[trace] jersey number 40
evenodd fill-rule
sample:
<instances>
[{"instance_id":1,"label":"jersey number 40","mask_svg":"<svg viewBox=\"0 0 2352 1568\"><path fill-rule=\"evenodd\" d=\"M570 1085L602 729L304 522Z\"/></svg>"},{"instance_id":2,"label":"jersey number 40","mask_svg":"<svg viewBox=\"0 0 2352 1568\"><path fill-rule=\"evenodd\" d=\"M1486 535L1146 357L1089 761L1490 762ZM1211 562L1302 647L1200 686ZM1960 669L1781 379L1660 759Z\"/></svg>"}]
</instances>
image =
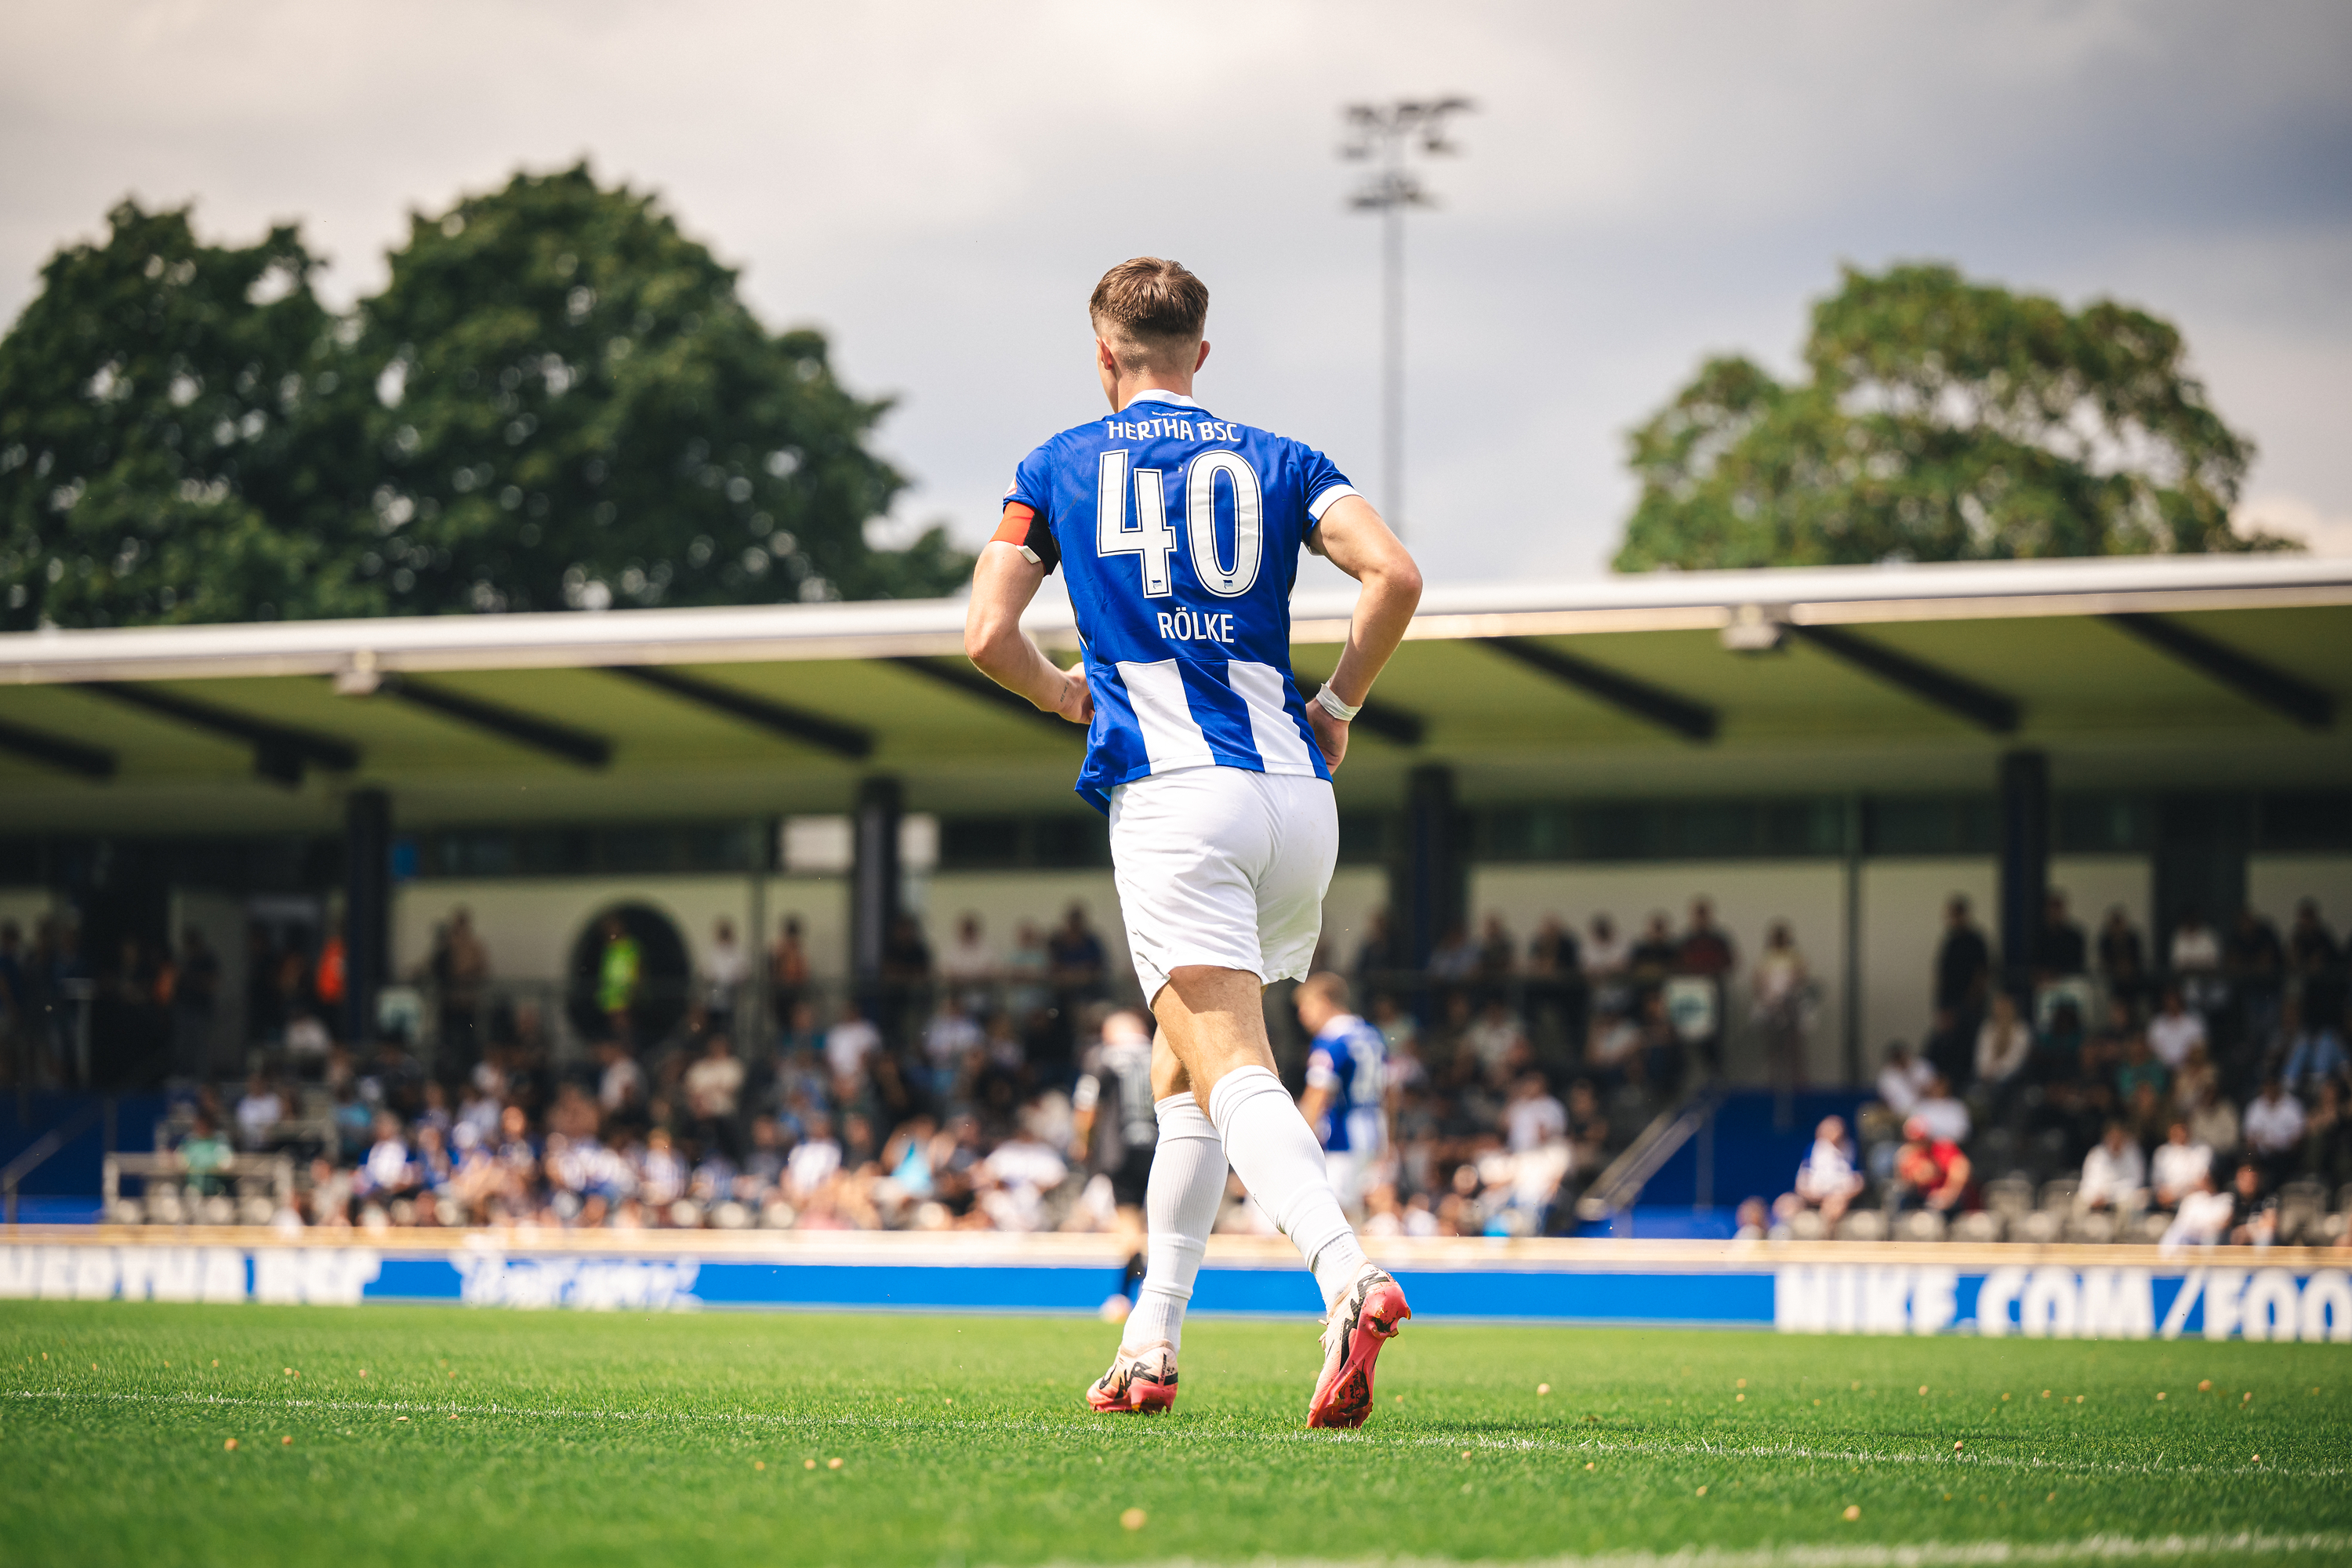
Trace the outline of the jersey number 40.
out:
<instances>
[{"instance_id":1,"label":"jersey number 40","mask_svg":"<svg viewBox=\"0 0 2352 1568\"><path fill-rule=\"evenodd\" d=\"M1263 503L1259 479L1243 456L1229 450L1210 450L1194 457L1185 472L1186 520L1189 547L1195 575L1211 593L1226 598L1245 595L1258 577L1263 553ZM1097 552L1100 557L1139 555L1143 594L1150 598L1169 595L1173 588L1170 562L1178 541L1166 518L1165 471L1150 468L1133 470L1133 527L1129 514L1129 453L1121 448L1100 454L1097 498ZM1231 491L1234 557L1228 570L1219 550L1216 502L1219 477L1223 475Z\"/></svg>"}]
</instances>

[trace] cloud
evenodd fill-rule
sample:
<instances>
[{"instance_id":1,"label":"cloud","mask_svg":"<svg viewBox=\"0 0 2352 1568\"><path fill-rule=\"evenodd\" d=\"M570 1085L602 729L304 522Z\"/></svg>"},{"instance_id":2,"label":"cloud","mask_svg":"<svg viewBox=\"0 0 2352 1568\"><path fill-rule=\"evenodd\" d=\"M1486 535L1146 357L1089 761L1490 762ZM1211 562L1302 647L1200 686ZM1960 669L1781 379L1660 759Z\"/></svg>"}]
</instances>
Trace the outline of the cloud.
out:
<instances>
[{"instance_id":1,"label":"cloud","mask_svg":"<svg viewBox=\"0 0 2352 1568\"><path fill-rule=\"evenodd\" d=\"M2283 494L2263 496L2242 504L2231 516L2233 529L2243 538L2263 533L2295 541L2313 554L2329 557L2352 557L2352 512L2325 515L2320 508L2299 497Z\"/></svg>"}]
</instances>

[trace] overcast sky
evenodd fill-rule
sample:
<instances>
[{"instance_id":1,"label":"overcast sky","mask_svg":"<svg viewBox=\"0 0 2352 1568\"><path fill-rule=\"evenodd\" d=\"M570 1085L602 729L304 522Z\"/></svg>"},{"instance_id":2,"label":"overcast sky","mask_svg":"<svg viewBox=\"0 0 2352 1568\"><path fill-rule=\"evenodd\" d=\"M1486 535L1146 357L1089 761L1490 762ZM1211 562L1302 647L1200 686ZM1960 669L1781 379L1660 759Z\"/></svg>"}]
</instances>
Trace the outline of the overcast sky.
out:
<instances>
[{"instance_id":1,"label":"overcast sky","mask_svg":"<svg viewBox=\"0 0 2352 1568\"><path fill-rule=\"evenodd\" d=\"M1346 210L1339 106L1351 100L1461 92L1481 106L1459 129L1465 154L1427 170L1444 205L1411 220L1408 533L1433 575L1456 581L1603 571L1632 500L1622 440L1709 352L1739 349L1789 366L1811 299L1835 287L1837 265L1929 258L2075 303L2110 294L2179 322L2222 416L2260 443L2252 510L2352 551L2352 5L2318 4L1323 5L1282 3L788 5L461 0L83 0L13 7L0 68L0 317L14 318L58 244L98 233L112 202L194 203L205 233L247 240L272 219L297 218L334 263L326 286L338 303L375 287L409 212L587 155L603 176L658 191L689 230L741 269L750 299L772 323L823 327L851 385L899 397L879 442L917 480L898 516L983 538L1014 460L1039 438L1097 413L1083 300L1106 265L1137 252L1177 256L1211 284L1213 358L1199 390L1215 410L1316 443L1378 490L1378 226Z\"/></svg>"}]
</instances>

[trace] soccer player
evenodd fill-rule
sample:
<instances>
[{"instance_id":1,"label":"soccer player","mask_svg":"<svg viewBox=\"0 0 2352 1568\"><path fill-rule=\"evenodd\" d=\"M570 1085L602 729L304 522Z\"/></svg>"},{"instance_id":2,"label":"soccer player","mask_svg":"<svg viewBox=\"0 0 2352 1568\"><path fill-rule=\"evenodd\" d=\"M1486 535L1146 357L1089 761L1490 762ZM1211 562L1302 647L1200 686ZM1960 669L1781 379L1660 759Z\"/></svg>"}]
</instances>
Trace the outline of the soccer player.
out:
<instances>
[{"instance_id":1,"label":"soccer player","mask_svg":"<svg viewBox=\"0 0 2352 1568\"><path fill-rule=\"evenodd\" d=\"M1103 1316L1122 1323L1132 1310L1132 1292L1145 1272L1143 1239L1147 1234L1144 1209L1158 1131L1152 1085L1152 1035L1139 1014L1121 1008L1103 1019L1100 1043L1087 1053L1073 1094L1073 1156L1108 1178L1119 1239L1130 1248L1118 1292L1104 1302Z\"/></svg>"},{"instance_id":2,"label":"soccer player","mask_svg":"<svg viewBox=\"0 0 2352 1568\"><path fill-rule=\"evenodd\" d=\"M1206 286L1176 262L1138 257L1107 272L1089 300L1097 374L1111 414L1054 436L1019 464L996 534L977 563L965 647L977 667L1039 708L1090 727L1077 792L1108 815L1115 874L1136 969L1158 1023L1152 1076L1160 1135L1145 1202L1150 1231L1147 1276L1112 1368L1087 1394L1096 1409L1162 1410L1174 1402L1182 1315L1222 1198L1228 1163L1302 1255L1328 1305L1324 1365L1307 1410L1310 1426L1358 1426L1370 1411L1375 1358L1411 1312L1397 1282L1368 1261L1328 1179L1321 1148L1276 1074L1260 999L1265 984L1307 974L1338 843L1330 771L1344 760L1349 724L1409 625L1422 585L1411 556L1328 458L1299 443L1215 415L1191 395L1205 358ZM1362 585L1346 647L1332 677L1309 700L1289 669L1289 598L1302 547L1324 555ZM1076 667L1058 669L1018 624L1047 572L1063 569L1086 652Z\"/></svg>"},{"instance_id":3,"label":"soccer player","mask_svg":"<svg viewBox=\"0 0 2352 1568\"><path fill-rule=\"evenodd\" d=\"M1356 1212L1367 1182L1387 1152L1390 1104L1385 1037L1350 1008L1348 982L1328 971L1309 976L1294 993L1294 1006L1311 1040L1300 1110L1324 1145L1328 1176L1346 1211Z\"/></svg>"}]
</instances>

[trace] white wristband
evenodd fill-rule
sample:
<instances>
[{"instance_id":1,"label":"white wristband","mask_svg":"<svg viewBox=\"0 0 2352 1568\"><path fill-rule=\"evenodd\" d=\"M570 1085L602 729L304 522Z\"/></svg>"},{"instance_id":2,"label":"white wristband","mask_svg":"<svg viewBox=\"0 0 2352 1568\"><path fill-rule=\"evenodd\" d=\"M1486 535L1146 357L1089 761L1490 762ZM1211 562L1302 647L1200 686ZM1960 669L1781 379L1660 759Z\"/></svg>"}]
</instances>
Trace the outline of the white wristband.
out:
<instances>
[{"instance_id":1,"label":"white wristband","mask_svg":"<svg viewBox=\"0 0 2352 1568\"><path fill-rule=\"evenodd\" d=\"M1339 699L1328 683L1318 689L1314 700L1330 716L1343 722L1350 721L1360 712L1362 704L1350 705Z\"/></svg>"}]
</instances>

